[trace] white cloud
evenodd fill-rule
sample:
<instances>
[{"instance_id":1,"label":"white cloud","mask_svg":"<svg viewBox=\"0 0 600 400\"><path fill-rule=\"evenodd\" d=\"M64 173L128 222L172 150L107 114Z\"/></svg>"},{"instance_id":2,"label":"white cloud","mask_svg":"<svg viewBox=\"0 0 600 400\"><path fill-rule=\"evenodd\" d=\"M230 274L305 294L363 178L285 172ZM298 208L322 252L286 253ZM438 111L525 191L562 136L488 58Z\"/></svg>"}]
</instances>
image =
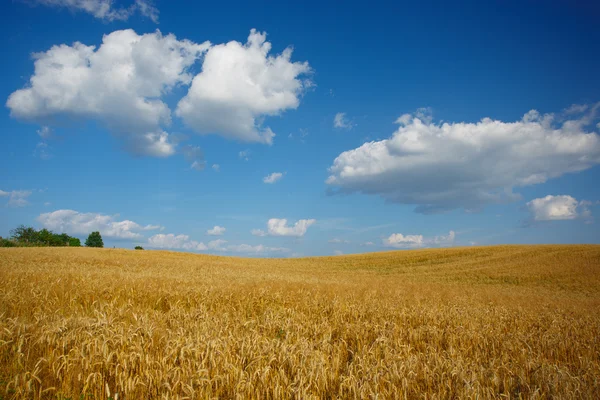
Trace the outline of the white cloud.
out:
<instances>
[{"instance_id":1,"label":"white cloud","mask_svg":"<svg viewBox=\"0 0 600 400\"><path fill-rule=\"evenodd\" d=\"M591 212L588 207L593 204L588 201L579 201L573 197L568 195L548 195L544 197L531 200L527 204L531 217L535 221L571 220L579 218L591 219Z\"/></svg>"},{"instance_id":2,"label":"white cloud","mask_svg":"<svg viewBox=\"0 0 600 400\"><path fill-rule=\"evenodd\" d=\"M564 110L564 113L567 115L579 114L583 113L589 109L589 105L585 104L574 104Z\"/></svg>"},{"instance_id":3,"label":"white cloud","mask_svg":"<svg viewBox=\"0 0 600 400\"><path fill-rule=\"evenodd\" d=\"M368 242L366 242L361 245L364 246L373 246L376 244L370 241Z\"/></svg>"},{"instance_id":4,"label":"white cloud","mask_svg":"<svg viewBox=\"0 0 600 400\"><path fill-rule=\"evenodd\" d=\"M226 250L232 252L251 254L279 253L289 252L291 249L280 247L270 247L262 245L256 245L254 246L246 244L241 244L239 245L230 245L226 247Z\"/></svg>"},{"instance_id":5,"label":"white cloud","mask_svg":"<svg viewBox=\"0 0 600 400\"><path fill-rule=\"evenodd\" d=\"M281 247L270 247L262 245L250 245L246 244L234 245L226 245L227 241L220 239L211 241L206 244L193 240L187 235L182 234L178 235L170 234L158 234L148 238L148 243L149 247L167 249L176 249L192 251L205 251L228 252L252 254L279 253L291 251L289 249Z\"/></svg>"},{"instance_id":6,"label":"white cloud","mask_svg":"<svg viewBox=\"0 0 600 400\"><path fill-rule=\"evenodd\" d=\"M181 234L180 235L168 234L156 234L148 239L148 243L149 247L167 249L179 249L195 251L204 251L208 250L221 251L225 250L222 246L228 242L220 239L211 241L206 244L194 240L190 240L189 236Z\"/></svg>"},{"instance_id":7,"label":"white cloud","mask_svg":"<svg viewBox=\"0 0 600 400\"><path fill-rule=\"evenodd\" d=\"M347 240L344 240L337 238L333 238L328 241L328 243L337 244L348 244L351 243Z\"/></svg>"},{"instance_id":8,"label":"white cloud","mask_svg":"<svg viewBox=\"0 0 600 400\"><path fill-rule=\"evenodd\" d=\"M154 23L158 23L158 19L159 11L154 5L152 0L136 0L135 4L140 14L151 19Z\"/></svg>"},{"instance_id":9,"label":"white cloud","mask_svg":"<svg viewBox=\"0 0 600 400\"><path fill-rule=\"evenodd\" d=\"M213 163L212 168L215 172L220 172L220 165L218 164L214 164Z\"/></svg>"},{"instance_id":10,"label":"white cloud","mask_svg":"<svg viewBox=\"0 0 600 400\"><path fill-rule=\"evenodd\" d=\"M38 142L34 150L33 155L36 157L38 157L43 160L48 160L52 158L52 154L50 152L48 144L44 142Z\"/></svg>"},{"instance_id":11,"label":"white cloud","mask_svg":"<svg viewBox=\"0 0 600 400\"><path fill-rule=\"evenodd\" d=\"M413 247L420 247L424 246L424 239L423 235L404 235L400 233L390 235L388 238L383 239L383 244L392 247L402 248Z\"/></svg>"},{"instance_id":12,"label":"white cloud","mask_svg":"<svg viewBox=\"0 0 600 400\"><path fill-rule=\"evenodd\" d=\"M47 123L58 118L93 119L101 122L124 141L126 148L135 153L161 157L172 155L175 150L168 133L162 128L171 124L171 113L169 107L160 99L177 86L189 84L193 79L188 70L209 47L210 43L197 44L187 40L179 40L172 34L164 36L158 31L142 35L130 30L121 30L105 35L99 48L76 42L71 46L63 44L54 46L48 51L34 54L34 73L26 87L12 93L6 103L12 117L37 122L43 125L39 132L40 136L49 130Z\"/></svg>"},{"instance_id":13,"label":"white cloud","mask_svg":"<svg viewBox=\"0 0 600 400\"><path fill-rule=\"evenodd\" d=\"M335 128L346 129L350 129L354 126L346 117L346 113L345 113L340 112L335 115L334 119L333 124Z\"/></svg>"},{"instance_id":14,"label":"white cloud","mask_svg":"<svg viewBox=\"0 0 600 400\"><path fill-rule=\"evenodd\" d=\"M8 197L7 206L12 207L23 207L29 204L27 199L32 193L32 191L26 190L18 190L6 191L0 190L0 197Z\"/></svg>"},{"instance_id":15,"label":"white cloud","mask_svg":"<svg viewBox=\"0 0 600 400\"><path fill-rule=\"evenodd\" d=\"M454 231L449 231L448 235L444 235L427 238L422 235L404 235L400 233L391 234L388 238L384 238L382 242L385 246L397 248L414 248L438 246L450 246L454 244L456 235Z\"/></svg>"},{"instance_id":16,"label":"white cloud","mask_svg":"<svg viewBox=\"0 0 600 400\"><path fill-rule=\"evenodd\" d=\"M514 201L520 196L512 192L513 188L537 184L565 174L582 171L600 163L600 136L595 132L588 133L585 129L596 118L600 103L585 109L585 114L561 121L552 114L541 115L532 109L521 120L511 123L485 118L477 123L428 123L427 110L417 110L421 118L406 114L396 120L400 126L390 139L365 143L358 148L340 154L329 169L330 175L326 182L341 192L359 192L379 195L391 202L417 205L416 212L429 213L459 208L476 210L487 204Z\"/></svg>"},{"instance_id":17,"label":"white cloud","mask_svg":"<svg viewBox=\"0 0 600 400\"><path fill-rule=\"evenodd\" d=\"M59 232L63 232L74 235L86 235L94 231L99 231L102 236L106 237L126 239L138 239L144 236L139 232L160 229L160 225L149 225L143 226L129 220L117 221L115 216L105 215L97 213L82 213L72 210L58 210L53 212L40 214L37 219L45 228Z\"/></svg>"},{"instance_id":18,"label":"white cloud","mask_svg":"<svg viewBox=\"0 0 600 400\"><path fill-rule=\"evenodd\" d=\"M252 152L248 149L241 151L238 154L239 158L244 160L245 161L249 161L251 153Z\"/></svg>"},{"instance_id":19,"label":"white cloud","mask_svg":"<svg viewBox=\"0 0 600 400\"><path fill-rule=\"evenodd\" d=\"M451 230L452 231L449 231L448 235L435 236L432 240L429 241L429 244L433 245L444 246L450 246L454 244L456 236L455 232Z\"/></svg>"},{"instance_id":20,"label":"white cloud","mask_svg":"<svg viewBox=\"0 0 600 400\"><path fill-rule=\"evenodd\" d=\"M226 249L222 246L228 241L221 239L218 239L210 241L206 244L209 250L220 251L225 251Z\"/></svg>"},{"instance_id":21,"label":"white cloud","mask_svg":"<svg viewBox=\"0 0 600 400\"><path fill-rule=\"evenodd\" d=\"M146 17L150 18L153 22L158 23L158 16L159 12L150 0L137 0L127 8L120 7L116 9L113 4L113 0L32 0L31 4L38 4L48 6L68 8L73 11L80 11L90 14L99 19L110 21L119 20L123 21L127 19L137 12Z\"/></svg>"},{"instance_id":22,"label":"white cloud","mask_svg":"<svg viewBox=\"0 0 600 400\"><path fill-rule=\"evenodd\" d=\"M266 41L266 33L260 33L252 29L245 45L236 41L211 47L203 59L202 72L195 77L187 94L178 104L176 112L190 128L201 134L218 134L227 138L248 142L255 142L271 144L275 135L270 128L262 126L263 117L278 115L288 109L297 109L301 96L311 82L300 77L311 72L308 62L291 62L292 48L287 48L280 55L270 56L271 44Z\"/></svg>"},{"instance_id":23,"label":"white cloud","mask_svg":"<svg viewBox=\"0 0 600 400\"><path fill-rule=\"evenodd\" d=\"M339 250L335 250L334 249L333 254L337 256L345 254L341 251Z\"/></svg>"},{"instance_id":24,"label":"white cloud","mask_svg":"<svg viewBox=\"0 0 600 400\"><path fill-rule=\"evenodd\" d=\"M182 146L182 152L184 156L185 161L190 164L190 168L195 170L200 171L204 170L206 164L204 159L204 155L200 147L196 146L188 145Z\"/></svg>"},{"instance_id":25,"label":"white cloud","mask_svg":"<svg viewBox=\"0 0 600 400\"><path fill-rule=\"evenodd\" d=\"M272 173L263 178L263 182L268 184L272 184L278 181L282 178L284 174L279 172L276 172Z\"/></svg>"},{"instance_id":26,"label":"white cloud","mask_svg":"<svg viewBox=\"0 0 600 400\"><path fill-rule=\"evenodd\" d=\"M287 219L281 219L273 218L268 220L267 225L267 232L259 229L254 229L250 232L255 236L265 236L269 235L274 236L289 236L300 237L304 236L308 228L317 221L314 219L303 219L299 220L292 226L287 226Z\"/></svg>"},{"instance_id":27,"label":"white cloud","mask_svg":"<svg viewBox=\"0 0 600 400\"><path fill-rule=\"evenodd\" d=\"M272 218L267 222L268 234L274 236L291 236L300 237L304 236L308 228L317 221L314 219L303 219L299 220L291 227L287 225L287 219L280 219Z\"/></svg>"},{"instance_id":28,"label":"white cloud","mask_svg":"<svg viewBox=\"0 0 600 400\"><path fill-rule=\"evenodd\" d=\"M214 236L219 236L224 234L226 230L226 228L219 226L215 226L211 229L207 230L206 234Z\"/></svg>"},{"instance_id":29,"label":"white cloud","mask_svg":"<svg viewBox=\"0 0 600 400\"><path fill-rule=\"evenodd\" d=\"M53 134L52 129L47 126L43 126L38 130L35 132L43 139L47 139L51 137L52 137Z\"/></svg>"},{"instance_id":30,"label":"white cloud","mask_svg":"<svg viewBox=\"0 0 600 400\"><path fill-rule=\"evenodd\" d=\"M156 234L148 239L148 244L150 247L168 249L177 249L194 250L203 251L209 248L203 243L195 241L190 240L188 235L160 234Z\"/></svg>"}]
</instances>

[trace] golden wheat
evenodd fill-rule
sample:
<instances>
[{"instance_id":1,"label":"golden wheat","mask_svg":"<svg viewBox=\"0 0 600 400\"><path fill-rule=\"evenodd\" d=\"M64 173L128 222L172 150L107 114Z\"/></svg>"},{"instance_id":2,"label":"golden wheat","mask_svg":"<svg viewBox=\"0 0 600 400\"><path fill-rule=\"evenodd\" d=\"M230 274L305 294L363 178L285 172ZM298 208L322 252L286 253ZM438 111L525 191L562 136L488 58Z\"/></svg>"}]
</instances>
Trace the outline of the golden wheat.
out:
<instances>
[{"instance_id":1,"label":"golden wheat","mask_svg":"<svg viewBox=\"0 0 600 400\"><path fill-rule=\"evenodd\" d=\"M219 257L170 252L75 248L0 248L0 398L79 399L336 398L600 398L600 246L576 246L508 246L406 251L349 256L278 260Z\"/></svg>"}]
</instances>

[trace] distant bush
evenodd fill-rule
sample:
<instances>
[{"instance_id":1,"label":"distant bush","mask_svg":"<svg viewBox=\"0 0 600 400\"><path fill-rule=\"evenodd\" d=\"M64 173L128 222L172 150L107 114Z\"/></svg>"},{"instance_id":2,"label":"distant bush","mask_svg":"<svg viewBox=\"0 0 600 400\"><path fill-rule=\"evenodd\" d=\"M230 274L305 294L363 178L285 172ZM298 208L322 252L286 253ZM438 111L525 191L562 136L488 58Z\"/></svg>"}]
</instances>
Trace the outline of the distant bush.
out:
<instances>
[{"instance_id":1,"label":"distant bush","mask_svg":"<svg viewBox=\"0 0 600 400\"><path fill-rule=\"evenodd\" d=\"M68 242L70 247L81 247L81 242L79 238L70 237Z\"/></svg>"},{"instance_id":2,"label":"distant bush","mask_svg":"<svg viewBox=\"0 0 600 400\"><path fill-rule=\"evenodd\" d=\"M96 231L90 234L87 239L85 243L85 246L90 247L94 247L103 248L104 246L102 238L100 234L100 232Z\"/></svg>"},{"instance_id":3,"label":"distant bush","mask_svg":"<svg viewBox=\"0 0 600 400\"><path fill-rule=\"evenodd\" d=\"M13 241L0 237L0 247L17 247L17 243L16 243Z\"/></svg>"},{"instance_id":4,"label":"distant bush","mask_svg":"<svg viewBox=\"0 0 600 400\"><path fill-rule=\"evenodd\" d=\"M135 246L135 250L143 250L145 249L141 246Z\"/></svg>"}]
</instances>

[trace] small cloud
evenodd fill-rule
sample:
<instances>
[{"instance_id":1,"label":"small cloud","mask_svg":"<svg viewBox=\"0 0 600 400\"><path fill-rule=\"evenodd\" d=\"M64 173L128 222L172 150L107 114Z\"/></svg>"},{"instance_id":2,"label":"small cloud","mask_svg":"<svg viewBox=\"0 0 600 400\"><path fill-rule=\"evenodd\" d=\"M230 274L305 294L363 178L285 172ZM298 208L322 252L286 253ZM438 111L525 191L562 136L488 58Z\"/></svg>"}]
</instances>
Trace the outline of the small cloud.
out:
<instances>
[{"instance_id":1,"label":"small cloud","mask_svg":"<svg viewBox=\"0 0 600 400\"><path fill-rule=\"evenodd\" d=\"M296 138L298 138L301 144L302 143L306 143L305 137L309 136L309 132L307 129L301 128L300 127L297 134L289 133L288 135L288 139L293 140Z\"/></svg>"},{"instance_id":2,"label":"small cloud","mask_svg":"<svg viewBox=\"0 0 600 400\"><path fill-rule=\"evenodd\" d=\"M361 246L372 246L376 245L372 242L371 241L363 243L362 242Z\"/></svg>"},{"instance_id":3,"label":"small cloud","mask_svg":"<svg viewBox=\"0 0 600 400\"><path fill-rule=\"evenodd\" d=\"M585 200L579 201L570 195L548 195L544 197L533 199L526 204L533 222L549 221L566 220L583 219L587 222L592 220L591 210L589 208L593 203Z\"/></svg>"},{"instance_id":4,"label":"small cloud","mask_svg":"<svg viewBox=\"0 0 600 400\"><path fill-rule=\"evenodd\" d=\"M349 244L350 242L350 241L337 238L333 238L328 241L328 243L337 244Z\"/></svg>"},{"instance_id":5,"label":"small cloud","mask_svg":"<svg viewBox=\"0 0 600 400\"><path fill-rule=\"evenodd\" d=\"M177 235L171 234L156 234L148 239L148 246L153 248L174 249L179 249L193 251L204 251L208 250L217 251L223 251L226 249L222 246L228 242L221 239L211 241L206 244L193 240L192 241L188 235L181 234Z\"/></svg>"},{"instance_id":6,"label":"small cloud","mask_svg":"<svg viewBox=\"0 0 600 400\"><path fill-rule=\"evenodd\" d=\"M345 254L341 251L339 250L335 250L334 249L333 254L337 256Z\"/></svg>"},{"instance_id":7,"label":"small cloud","mask_svg":"<svg viewBox=\"0 0 600 400\"><path fill-rule=\"evenodd\" d=\"M266 236L267 234L271 236L287 236L300 237L304 236L308 228L317 221L314 219L303 219L299 220L292 226L288 226L287 219L281 219L273 218L268 220L267 225L267 233L259 229L252 230L251 233L256 236Z\"/></svg>"},{"instance_id":8,"label":"small cloud","mask_svg":"<svg viewBox=\"0 0 600 400\"><path fill-rule=\"evenodd\" d=\"M273 173L272 173L263 178L263 182L268 184L272 184L277 182L277 181L281 180L285 173L275 172Z\"/></svg>"},{"instance_id":9,"label":"small cloud","mask_svg":"<svg viewBox=\"0 0 600 400\"><path fill-rule=\"evenodd\" d=\"M50 202L46 202L45 201L44 206L46 206L46 207L51 205L51 203Z\"/></svg>"},{"instance_id":10,"label":"small cloud","mask_svg":"<svg viewBox=\"0 0 600 400\"><path fill-rule=\"evenodd\" d=\"M52 158L52 154L49 151L49 147L47 143L43 142L38 142L35 149L33 153L34 157L38 157L43 160L47 160L51 158Z\"/></svg>"},{"instance_id":11,"label":"small cloud","mask_svg":"<svg viewBox=\"0 0 600 400\"><path fill-rule=\"evenodd\" d=\"M431 124L433 120L433 113L431 107L422 107L417 109L414 115L415 118L417 118L423 122L427 124Z\"/></svg>"},{"instance_id":12,"label":"small cloud","mask_svg":"<svg viewBox=\"0 0 600 400\"><path fill-rule=\"evenodd\" d=\"M219 236L224 234L226 230L226 228L218 226L215 226L211 229L207 230L206 234L214 236Z\"/></svg>"},{"instance_id":13,"label":"small cloud","mask_svg":"<svg viewBox=\"0 0 600 400\"><path fill-rule=\"evenodd\" d=\"M74 11L83 12L105 21L126 21L138 11L143 16L151 19L154 23L158 23L159 10L156 8L151 0L135 0L134 4L126 8L122 7L115 7L112 0L30 0L29 3L35 5L42 5L51 7L64 8Z\"/></svg>"},{"instance_id":14,"label":"small cloud","mask_svg":"<svg viewBox=\"0 0 600 400\"><path fill-rule=\"evenodd\" d=\"M218 164L214 164L213 163L212 168L215 172L220 172L220 165Z\"/></svg>"},{"instance_id":15,"label":"small cloud","mask_svg":"<svg viewBox=\"0 0 600 400\"><path fill-rule=\"evenodd\" d=\"M8 197L7 207L23 207L29 204L27 199L33 192L29 190L20 190L6 191L0 190L0 197Z\"/></svg>"},{"instance_id":16,"label":"small cloud","mask_svg":"<svg viewBox=\"0 0 600 400\"><path fill-rule=\"evenodd\" d=\"M226 247L226 251L234 252L238 253L255 254L281 253L285 253L290 251L290 249L281 247L270 247L262 245L263 244L254 246L246 244L241 244L239 245L230 245Z\"/></svg>"},{"instance_id":17,"label":"small cloud","mask_svg":"<svg viewBox=\"0 0 600 400\"><path fill-rule=\"evenodd\" d=\"M184 145L181 150L184 156L185 161L191 164L190 168L195 170L200 171L204 170L206 164L204 159L204 155L200 147L196 146L188 145Z\"/></svg>"},{"instance_id":18,"label":"small cloud","mask_svg":"<svg viewBox=\"0 0 600 400\"><path fill-rule=\"evenodd\" d=\"M149 247L167 249L181 249L188 250L203 251L208 250L208 246L201 242L190 240L189 236L181 234L180 235L168 234L156 234L148 239L148 243Z\"/></svg>"},{"instance_id":19,"label":"small cloud","mask_svg":"<svg viewBox=\"0 0 600 400\"><path fill-rule=\"evenodd\" d=\"M384 245L391 247L400 248L405 248L424 247L424 239L423 235L404 235L400 233L395 233L384 239L383 240Z\"/></svg>"},{"instance_id":20,"label":"small cloud","mask_svg":"<svg viewBox=\"0 0 600 400\"><path fill-rule=\"evenodd\" d=\"M48 139L53 136L53 133L51 128L47 126L43 126L38 130L35 132L43 139Z\"/></svg>"},{"instance_id":21,"label":"small cloud","mask_svg":"<svg viewBox=\"0 0 600 400\"><path fill-rule=\"evenodd\" d=\"M585 112L589 107L589 105L585 104L574 104L564 110L564 114L567 115L580 114Z\"/></svg>"},{"instance_id":22,"label":"small cloud","mask_svg":"<svg viewBox=\"0 0 600 400\"><path fill-rule=\"evenodd\" d=\"M354 125L353 123L349 121L346 117L346 113L345 113L340 112L335 115L333 123L334 127L334 128L345 129L351 129Z\"/></svg>"},{"instance_id":23,"label":"small cloud","mask_svg":"<svg viewBox=\"0 0 600 400\"><path fill-rule=\"evenodd\" d=\"M393 234L388 237L383 239L383 244L388 247L401 248L410 248L433 247L445 247L454 245L456 234L452 229L447 235L442 235L428 238L421 235L405 235L398 233Z\"/></svg>"},{"instance_id":24,"label":"small cloud","mask_svg":"<svg viewBox=\"0 0 600 400\"><path fill-rule=\"evenodd\" d=\"M240 159L244 160L245 161L249 161L250 159L251 151L248 149L241 151L238 154Z\"/></svg>"}]
</instances>

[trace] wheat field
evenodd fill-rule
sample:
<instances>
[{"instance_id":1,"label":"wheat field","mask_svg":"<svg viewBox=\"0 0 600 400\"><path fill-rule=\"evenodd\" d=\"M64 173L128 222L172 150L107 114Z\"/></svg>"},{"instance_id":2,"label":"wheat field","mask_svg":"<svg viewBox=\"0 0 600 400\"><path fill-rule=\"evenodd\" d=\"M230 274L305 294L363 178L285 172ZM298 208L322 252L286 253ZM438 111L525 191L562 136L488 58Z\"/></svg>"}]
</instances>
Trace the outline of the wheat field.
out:
<instances>
[{"instance_id":1,"label":"wheat field","mask_svg":"<svg viewBox=\"0 0 600 400\"><path fill-rule=\"evenodd\" d=\"M600 245L550 245L546 246L504 246L401 251L348 256L289 259L249 259L168 252L78 248L0 248L0 399L219 399L424 398L600 398Z\"/></svg>"}]
</instances>

